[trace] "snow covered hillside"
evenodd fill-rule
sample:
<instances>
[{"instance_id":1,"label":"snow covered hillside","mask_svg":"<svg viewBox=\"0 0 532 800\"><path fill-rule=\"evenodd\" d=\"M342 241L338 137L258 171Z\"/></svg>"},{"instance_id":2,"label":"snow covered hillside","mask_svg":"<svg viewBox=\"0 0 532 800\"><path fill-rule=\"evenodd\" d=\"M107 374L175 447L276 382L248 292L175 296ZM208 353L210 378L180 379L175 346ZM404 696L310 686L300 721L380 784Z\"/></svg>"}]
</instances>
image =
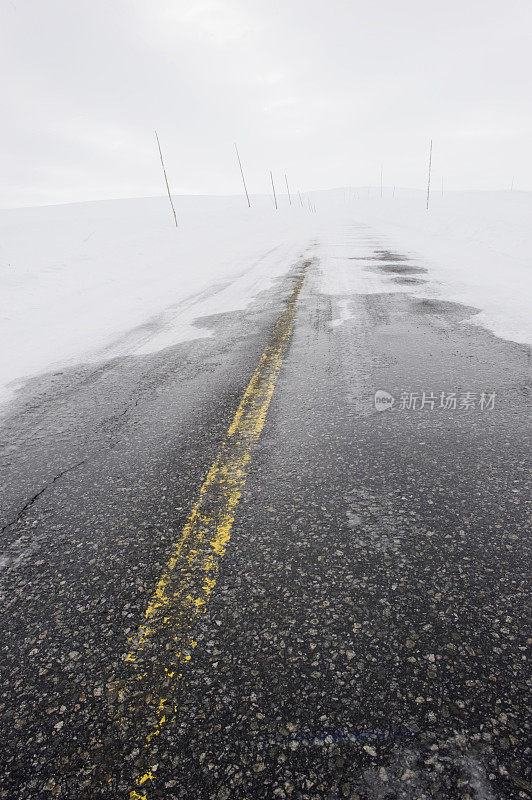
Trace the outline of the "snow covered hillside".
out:
<instances>
[{"instance_id":1,"label":"snow covered hillside","mask_svg":"<svg viewBox=\"0 0 532 800\"><path fill-rule=\"evenodd\" d=\"M450 193L433 197L429 214L425 210L423 192L385 189L383 199L378 190L355 189L313 193L316 215L281 196L279 212L274 211L270 198L256 198L250 210L240 197L176 197L180 229L174 229L167 197L95 202L0 211L0 277L1 297L0 334L3 344L0 371L0 400L5 401L26 377L73 363L127 353L150 352L179 341L209 334L193 323L197 317L240 308L287 271L313 240L318 242L323 290L338 295L351 292L404 291L465 303L481 312L470 320L492 329L497 335L522 342L531 342L530 317L532 231L532 193ZM363 269L337 235L352 223L367 225L368 236L376 245L405 254L429 270L430 280L421 286L396 287Z\"/></svg>"}]
</instances>

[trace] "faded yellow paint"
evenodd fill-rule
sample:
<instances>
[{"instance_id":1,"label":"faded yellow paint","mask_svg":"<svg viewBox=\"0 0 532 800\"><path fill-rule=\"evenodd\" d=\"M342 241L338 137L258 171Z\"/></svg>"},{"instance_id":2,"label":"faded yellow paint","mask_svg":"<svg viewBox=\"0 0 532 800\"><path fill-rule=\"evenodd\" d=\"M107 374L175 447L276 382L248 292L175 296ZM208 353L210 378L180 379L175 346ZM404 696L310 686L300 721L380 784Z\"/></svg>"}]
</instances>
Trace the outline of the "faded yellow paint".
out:
<instances>
[{"instance_id":1,"label":"faded yellow paint","mask_svg":"<svg viewBox=\"0 0 532 800\"><path fill-rule=\"evenodd\" d=\"M225 553L234 520L234 513L246 481L253 447L261 434L286 349L292 332L298 298L309 262L305 262L296 278L294 288L273 330L268 344L241 400L220 451L199 491L199 495L146 609L145 619L134 636L130 638L131 648L124 660L132 667L133 675L115 686L118 701L121 705L119 719L124 735L128 736L132 718L139 717L139 710L148 706L153 723L144 736L147 764L149 764L149 743L177 711L177 705L166 699L183 674L174 668L191 660L190 650L198 644L190 635L196 618L205 611L216 582L220 562ZM148 783L154 781L153 766L135 779L136 789L130 790L130 800L147 800ZM143 681L144 693L139 701L139 680Z\"/></svg>"}]
</instances>

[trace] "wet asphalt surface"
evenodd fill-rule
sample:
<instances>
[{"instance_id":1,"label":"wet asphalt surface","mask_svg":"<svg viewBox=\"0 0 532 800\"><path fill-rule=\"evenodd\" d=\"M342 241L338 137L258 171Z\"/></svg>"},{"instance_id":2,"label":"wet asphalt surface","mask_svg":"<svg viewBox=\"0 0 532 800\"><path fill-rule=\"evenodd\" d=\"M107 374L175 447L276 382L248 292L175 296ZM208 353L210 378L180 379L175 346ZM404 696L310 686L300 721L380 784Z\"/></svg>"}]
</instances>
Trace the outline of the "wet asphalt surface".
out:
<instances>
[{"instance_id":1,"label":"wet asphalt surface","mask_svg":"<svg viewBox=\"0 0 532 800\"><path fill-rule=\"evenodd\" d=\"M530 375L530 351L465 323L473 310L407 293L409 283L430 279L422 266L377 244L352 259L353 268L379 273L397 292L336 298L320 293L319 261L313 262L300 298L295 328L251 468L213 597L195 632L196 647L174 697L180 711L154 746L157 779L150 798L266 799L527 798L531 796L527 653L529 632L528 579L530 539L527 524ZM123 358L35 379L26 387L0 428L2 652L0 702L3 735L0 799L127 797L139 764L138 741L120 739L108 687L123 674L127 637L137 629L162 569L222 441L290 287L291 275L241 313L210 318L214 337L185 343L151 356ZM439 409L439 393L475 393L476 408ZM436 395L434 410L400 408L401 392ZM397 398L393 410L376 412L373 397L378 388ZM477 401L481 392L496 392L495 407L481 411ZM338 300L349 306L350 318L333 327ZM363 235L354 228L346 232L346 245Z\"/></svg>"}]
</instances>

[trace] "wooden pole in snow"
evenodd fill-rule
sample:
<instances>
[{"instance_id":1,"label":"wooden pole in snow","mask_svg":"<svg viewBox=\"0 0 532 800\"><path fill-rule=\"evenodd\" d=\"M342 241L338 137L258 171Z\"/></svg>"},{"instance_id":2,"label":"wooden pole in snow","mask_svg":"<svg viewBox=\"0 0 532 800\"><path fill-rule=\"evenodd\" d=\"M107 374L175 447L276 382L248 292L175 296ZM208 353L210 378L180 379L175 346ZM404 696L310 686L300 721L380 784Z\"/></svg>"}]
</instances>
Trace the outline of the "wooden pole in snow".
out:
<instances>
[{"instance_id":1,"label":"wooden pole in snow","mask_svg":"<svg viewBox=\"0 0 532 800\"><path fill-rule=\"evenodd\" d=\"M251 206L250 200L246 184L242 166L238 150L236 143L234 143L235 149L237 156L238 161L242 178L246 196L248 205L248 207L252 207Z\"/></svg>"},{"instance_id":2,"label":"wooden pole in snow","mask_svg":"<svg viewBox=\"0 0 532 800\"><path fill-rule=\"evenodd\" d=\"M432 140L431 138L430 145L428 175L427 193L426 206L427 211L429 208L430 188L431 174L432 150Z\"/></svg>"},{"instance_id":3,"label":"wooden pole in snow","mask_svg":"<svg viewBox=\"0 0 532 800\"><path fill-rule=\"evenodd\" d=\"M275 188L274 184L272 171L270 171L271 180L273 192L275 207L277 211L278 207L276 195Z\"/></svg>"},{"instance_id":4,"label":"wooden pole in snow","mask_svg":"<svg viewBox=\"0 0 532 800\"><path fill-rule=\"evenodd\" d=\"M285 173L285 179L288 195L289 202L290 206L292 205L291 200L291 196L288 183L287 176Z\"/></svg>"},{"instance_id":5,"label":"wooden pole in snow","mask_svg":"<svg viewBox=\"0 0 532 800\"><path fill-rule=\"evenodd\" d=\"M164 177L169 198L174 218L176 229L178 226L178 224L169 186L164 162L161 148L159 138L156 130L155 133L162 166Z\"/></svg>"}]
</instances>

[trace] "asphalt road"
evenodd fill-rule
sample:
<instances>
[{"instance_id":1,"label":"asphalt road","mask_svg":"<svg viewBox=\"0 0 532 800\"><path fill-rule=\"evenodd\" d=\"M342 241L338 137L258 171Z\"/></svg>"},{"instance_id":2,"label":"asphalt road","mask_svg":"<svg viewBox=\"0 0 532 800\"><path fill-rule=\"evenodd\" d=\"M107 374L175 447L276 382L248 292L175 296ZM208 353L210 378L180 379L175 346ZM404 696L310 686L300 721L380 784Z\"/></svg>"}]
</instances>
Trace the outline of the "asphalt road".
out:
<instances>
[{"instance_id":1,"label":"asphalt road","mask_svg":"<svg viewBox=\"0 0 532 800\"><path fill-rule=\"evenodd\" d=\"M530 351L465 323L472 309L419 297L403 290L431 276L401 253L390 253L355 226L345 230L344 248L366 246L367 255L352 257L353 269L373 270L401 292L335 297L320 293L320 264L312 246L282 281L242 312L208 319L214 337L181 344L150 356L121 358L34 379L23 391L1 428L1 542L2 653L0 695L3 735L0 798L125 798L218 800L430 798L476 800L531 797L527 654L529 540L527 524L530 374ZM373 394L380 388L396 398L392 410L376 411ZM225 532L222 545L212 546L210 525ZM338 304L349 312L338 325ZM226 437L236 414L236 435Z\"/></svg>"}]
</instances>

